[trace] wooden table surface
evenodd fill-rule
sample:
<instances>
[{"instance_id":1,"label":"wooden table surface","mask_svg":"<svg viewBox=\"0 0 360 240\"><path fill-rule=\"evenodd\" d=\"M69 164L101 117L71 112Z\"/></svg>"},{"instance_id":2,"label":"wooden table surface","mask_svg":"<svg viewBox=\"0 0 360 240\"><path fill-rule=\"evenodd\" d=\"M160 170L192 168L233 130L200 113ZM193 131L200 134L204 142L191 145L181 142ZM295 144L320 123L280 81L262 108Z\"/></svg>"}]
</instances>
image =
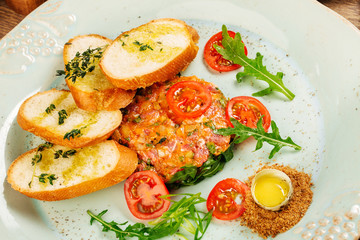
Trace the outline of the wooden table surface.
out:
<instances>
[{"instance_id":1,"label":"wooden table surface","mask_svg":"<svg viewBox=\"0 0 360 240\"><path fill-rule=\"evenodd\" d=\"M330 8L344 17L354 24L358 28L360 29L360 0L319 0L319 2ZM4 0L0 0L0 40L4 36L20 22L25 16L14 12L15 11L11 10Z\"/></svg>"}]
</instances>

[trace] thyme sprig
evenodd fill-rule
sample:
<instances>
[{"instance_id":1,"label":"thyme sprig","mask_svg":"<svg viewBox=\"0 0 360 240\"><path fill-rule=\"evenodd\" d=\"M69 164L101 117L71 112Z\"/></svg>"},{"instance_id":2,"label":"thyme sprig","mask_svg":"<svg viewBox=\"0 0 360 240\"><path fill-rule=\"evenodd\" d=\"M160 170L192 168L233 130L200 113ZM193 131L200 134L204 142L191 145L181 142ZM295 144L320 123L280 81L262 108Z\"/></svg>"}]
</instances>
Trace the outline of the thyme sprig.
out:
<instances>
[{"instance_id":1,"label":"thyme sprig","mask_svg":"<svg viewBox=\"0 0 360 240\"><path fill-rule=\"evenodd\" d=\"M39 182L44 183L46 183L46 181L49 181L50 184L53 185L53 181L57 180L58 179L55 174L42 173L40 176L34 176L37 177L39 180Z\"/></svg>"},{"instance_id":2,"label":"thyme sprig","mask_svg":"<svg viewBox=\"0 0 360 240\"><path fill-rule=\"evenodd\" d=\"M68 158L69 156L73 156L77 151L75 149L67 150L69 151L64 151L60 149L60 150L55 151L54 155L54 159L58 159L60 157L64 158Z\"/></svg>"},{"instance_id":3,"label":"thyme sprig","mask_svg":"<svg viewBox=\"0 0 360 240\"><path fill-rule=\"evenodd\" d=\"M49 114L55 109L56 109L56 106L54 104L50 104L49 107L47 107L45 111L48 115Z\"/></svg>"},{"instance_id":4,"label":"thyme sprig","mask_svg":"<svg viewBox=\"0 0 360 240\"><path fill-rule=\"evenodd\" d=\"M83 135L84 134L80 131L83 129L87 127L88 126L84 126L82 127L77 129L73 129L69 132L65 133L64 137L62 138L64 139L68 139L69 141L72 137L74 139L75 137L79 137Z\"/></svg>"},{"instance_id":5,"label":"thyme sprig","mask_svg":"<svg viewBox=\"0 0 360 240\"><path fill-rule=\"evenodd\" d=\"M68 116L68 115L65 109L63 109L59 111L58 114L58 118L59 116L58 120L58 124L61 125L65 122L64 121Z\"/></svg>"},{"instance_id":6,"label":"thyme sprig","mask_svg":"<svg viewBox=\"0 0 360 240\"><path fill-rule=\"evenodd\" d=\"M28 185L31 189L31 185L35 176L36 165L40 162L41 162L42 158L42 154L41 152L46 148L48 149L52 147L53 145L53 144L49 142L45 142L45 143L39 145L33 158L32 157L31 165L34 167L31 181L28 184Z\"/></svg>"},{"instance_id":7,"label":"thyme sprig","mask_svg":"<svg viewBox=\"0 0 360 240\"><path fill-rule=\"evenodd\" d=\"M145 44L140 42L136 40L132 43L135 45L139 46L139 51L144 51L148 49L153 51L153 49L149 44Z\"/></svg>"},{"instance_id":8,"label":"thyme sprig","mask_svg":"<svg viewBox=\"0 0 360 240\"><path fill-rule=\"evenodd\" d=\"M94 49L90 49L90 48L83 52L84 53L77 52L74 58L69 62L65 65L65 71L63 70L57 70L57 76L65 75L65 78L69 79L74 83L76 82L77 78L84 78L85 76L88 72L92 72L95 68L98 61L102 56L103 53L106 46L102 46L104 47L99 47Z\"/></svg>"}]
</instances>

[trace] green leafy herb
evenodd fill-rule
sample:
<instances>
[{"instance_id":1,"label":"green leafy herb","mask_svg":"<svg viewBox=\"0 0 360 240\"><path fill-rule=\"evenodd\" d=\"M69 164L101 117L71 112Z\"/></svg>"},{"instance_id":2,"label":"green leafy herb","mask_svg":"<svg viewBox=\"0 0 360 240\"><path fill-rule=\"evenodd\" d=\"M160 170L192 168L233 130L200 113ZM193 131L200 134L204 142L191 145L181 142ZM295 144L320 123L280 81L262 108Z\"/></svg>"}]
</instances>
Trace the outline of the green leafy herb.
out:
<instances>
[{"instance_id":1,"label":"green leafy herb","mask_svg":"<svg viewBox=\"0 0 360 240\"><path fill-rule=\"evenodd\" d=\"M140 118L142 117L138 116L132 120L134 121L132 122L139 123L140 123L142 119Z\"/></svg>"},{"instance_id":2,"label":"green leafy herb","mask_svg":"<svg viewBox=\"0 0 360 240\"><path fill-rule=\"evenodd\" d=\"M141 46L143 43L138 42L140 41L135 40L133 43L134 45Z\"/></svg>"},{"instance_id":3,"label":"green leafy herb","mask_svg":"<svg viewBox=\"0 0 360 240\"><path fill-rule=\"evenodd\" d=\"M191 224L191 227L183 228L194 235L194 240L201 240L210 223L212 216L212 211L205 213L198 210L195 206L196 205L207 201L199 195L200 193L196 194L182 194L184 197L179 201L172 201L173 203L169 210L156 220L149 222L152 227L147 226L142 223L136 223L131 225L126 222L122 223L118 223L114 221L108 222L103 219L103 215L108 211L106 209L97 215L92 213L89 209L87 212L91 217L90 222L91 225L95 221L99 222L103 227L102 231L107 232L111 231L114 232L117 238L123 240L128 238L135 237L140 240L152 240L175 234L178 234L180 227ZM167 198L171 196L179 196L177 195L166 195L161 198ZM121 226L125 226L122 229Z\"/></svg>"},{"instance_id":4,"label":"green leafy herb","mask_svg":"<svg viewBox=\"0 0 360 240\"><path fill-rule=\"evenodd\" d=\"M164 137L162 138L161 138L157 144L160 144L166 141L167 139L168 138Z\"/></svg>"},{"instance_id":5,"label":"green leafy herb","mask_svg":"<svg viewBox=\"0 0 360 240\"><path fill-rule=\"evenodd\" d=\"M215 154L216 151L216 147L214 143L213 142L209 142L207 143L206 144L207 148L211 154Z\"/></svg>"},{"instance_id":6,"label":"green leafy herb","mask_svg":"<svg viewBox=\"0 0 360 240\"><path fill-rule=\"evenodd\" d=\"M48 115L49 114L57 107L53 104L50 104L49 107L48 106L45 111Z\"/></svg>"},{"instance_id":7,"label":"green leafy herb","mask_svg":"<svg viewBox=\"0 0 360 240\"><path fill-rule=\"evenodd\" d=\"M42 154L41 152L46 148L50 148L54 145L53 144L49 142L45 142L45 143L39 145L36 151L36 153L32 159L32 163L31 161L32 166L36 165L38 163L42 160Z\"/></svg>"},{"instance_id":8,"label":"green leafy herb","mask_svg":"<svg viewBox=\"0 0 360 240\"><path fill-rule=\"evenodd\" d=\"M31 165L34 166L32 177L31 181L28 184L29 188L31 188L31 185L35 176L35 172L37 163L41 162L42 158L42 154L41 152L46 148L50 148L54 145L53 144L49 142L45 142L45 143L39 145L33 158L32 157Z\"/></svg>"},{"instance_id":9,"label":"green leafy herb","mask_svg":"<svg viewBox=\"0 0 360 240\"><path fill-rule=\"evenodd\" d=\"M63 70L56 70L56 76L61 76L66 74L67 73Z\"/></svg>"},{"instance_id":10,"label":"green leafy herb","mask_svg":"<svg viewBox=\"0 0 360 240\"><path fill-rule=\"evenodd\" d=\"M140 46L139 50L142 51L144 51L148 49L153 50L153 48L151 48L151 46L147 44L143 44L145 45Z\"/></svg>"},{"instance_id":11,"label":"green leafy herb","mask_svg":"<svg viewBox=\"0 0 360 240\"><path fill-rule=\"evenodd\" d=\"M63 138L64 139L66 139L70 140L70 138L73 138L82 136L81 130L87 127L85 126L83 127L82 127L78 129L73 129L69 132L65 133L65 134Z\"/></svg>"},{"instance_id":12,"label":"green leafy herb","mask_svg":"<svg viewBox=\"0 0 360 240\"><path fill-rule=\"evenodd\" d=\"M198 129L194 129L194 130L187 133L187 135L188 137L193 135L194 133L198 131Z\"/></svg>"},{"instance_id":13,"label":"green leafy herb","mask_svg":"<svg viewBox=\"0 0 360 240\"><path fill-rule=\"evenodd\" d=\"M148 49L153 50L153 48L148 44L140 43L140 42L136 40L132 43L135 45L139 46L139 51L144 51Z\"/></svg>"},{"instance_id":14,"label":"green leafy herb","mask_svg":"<svg viewBox=\"0 0 360 240\"><path fill-rule=\"evenodd\" d=\"M45 143L39 145L37 151L41 151L40 152L44 150L45 148L49 148L48 149L52 147L53 145L53 144L49 142L45 142Z\"/></svg>"},{"instance_id":15,"label":"green leafy herb","mask_svg":"<svg viewBox=\"0 0 360 240\"><path fill-rule=\"evenodd\" d=\"M208 127L212 130L215 131L213 130L217 130L216 129L215 125L214 125L212 120L210 120L208 121L203 123L204 125Z\"/></svg>"},{"instance_id":16,"label":"green leafy herb","mask_svg":"<svg viewBox=\"0 0 360 240\"><path fill-rule=\"evenodd\" d=\"M217 156L211 154L206 162L200 167L193 166L191 165L182 167L182 170L175 173L173 177L165 184L170 189L177 189L183 186L189 186L194 185L200 182L206 178L211 177L220 171L224 168L226 162L230 161L233 157L233 152L234 142L231 142L229 148L224 152Z\"/></svg>"},{"instance_id":17,"label":"green leafy herb","mask_svg":"<svg viewBox=\"0 0 360 240\"><path fill-rule=\"evenodd\" d=\"M146 143L146 146L152 148L155 146L151 143Z\"/></svg>"},{"instance_id":18,"label":"green leafy herb","mask_svg":"<svg viewBox=\"0 0 360 240\"><path fill-rule=\"evenodd\" d=\"M32 163L31 161L32 166L34 166L42 160L42 154L41 153L37 153L37 155L36 153L32 159Z\"/></svg>"},{"instance_id":19,"label":"green leafy herb","mask_svg":"<svg viewBox=\"0 0 360 240\"><path fill-rule=\"evenodd\" d=\"M69 156L73 156L77 151L74 149L69 150L64 152L64 151L60 149L60 150L55 151L54 156L55 159L57 159L61 156L63 158L68 158Z\"/></svg>"},{"instance_id":20,"label":"green leafy herb","mask_svg":"<svg viewBox=\"0 0 360 240\"><path fill-rule=\"evenodd\" d=\"M57 76L65 75L65 78L69 78L74 84L76 82L77 78L84 78L84 77L88 72L92 72L95 68L96 67L95 65L97 62L102 56L105 47L97 47L99 48L92 49L88 49L82 53L77 52L74 58L64 66L66 71L61 70L57 70Z\"/></svg>"},{"instance_id":21,"label":"green leafy herb","mask_svg":"<svg viewBox=\"0 0 360 240\"><path fill-rule=\"evenodd\" d=\"M252 76L260 80L267 82L269 86L265 89L260 91L253 94L252 95L257 97L262 96L269 94L273 91L279 92L283 94L291 101L295 96L290 90L286 88L282 80L283 76L283 72L277 72L276 75L271 74L263 64L263 56L258 52L255 59L251 59L246 56L244 50L244 44L242 41L240 33L236 33L234 39L229 36L227 29L225 25L223 25L222 30L222 34L223 38L222 41L223 48L215 44L214 47L223 57L223 58L231 61L235 64L238 64L244 67L244 71L238 73L236 77L239 83L245 76Z\"/></svg>"},{"instance_id":22,"label":"green leafy herb","mask_svg":"<svg viewBox=\"0 0 360 240\"><path fill-rule=\"evenodd\" d=\"M240 143L247 139L248 137L253 136L257 141L257 143L255 151L260 149L263 145L264 142L274 146L272 150L269 155L269 160L283 147L290 147L296 150L301 150L301 147L293 142L293 141L289 136L285 139L281 138L278 127L274 121L271 122L271 127L272 131L271 133L265 132L262 122L262 116L257 123L257 129L250 128L242 124L236 120L232 118L231 121L235 128L224 128L214 131L218 134L225 135L223 136L235 135L236 137L234 141L236 143Z\"/></svg>"},{"instance_id":23,"label":"green leafy herb","mask_svg":"<svg viewBox=\"0 0 360 240\"><path fill-rule=\"evenodd\" d=\"M58 179L55 175L55 174L42 173L40 176L36 176L34 177L38 177L39 181L40 182L42 183L46 183L47 179L51 185L53 185L53 181L57 179Z\"/></svg>"},{"instance_id":24,"label":"green leafy herb","mask_svg":"<svg viewBox=\"0 0 360 240\"><path fill-rule=\"evenodd\" d=\"M58 124L61 125L65 122L64 121L68 116L68 115L65 109L63 109L59 111L58 114L59 118L58 120Z\"/></svg>"}]
</instances>

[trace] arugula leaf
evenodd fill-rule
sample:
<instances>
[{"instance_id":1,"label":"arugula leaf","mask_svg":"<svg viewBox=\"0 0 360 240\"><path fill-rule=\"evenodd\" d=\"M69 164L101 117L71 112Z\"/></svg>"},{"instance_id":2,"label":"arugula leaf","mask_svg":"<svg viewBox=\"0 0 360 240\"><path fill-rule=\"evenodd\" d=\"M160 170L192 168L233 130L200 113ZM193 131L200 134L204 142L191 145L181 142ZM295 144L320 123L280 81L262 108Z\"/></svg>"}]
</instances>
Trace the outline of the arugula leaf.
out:
<instances>
[{"instance_id":1,"label":"arugula leaf","mask_svg":"<svg viewBox=\"0 0 360 240\"><path fill-rule=\"evenodd\" d=\"M258 52L255 59L251 59L246 56L244 50L244 44L242 41L240 33L236 33L234 39L229 36L227 29L224 24L222 27L222 35L223 37L222 42L223 48L217 45L214 45L214 48L221 54L223 58L231 61L244 67L244 72L239 72L236 76L238 82L241 82L242 79L247 76L252 76L260 80L267 82L269 86L265 89L251 95L259 97L270 94L273 90L281 93L285 95L291 101L295 96L290 90L286 88L282 80L283 76L283 72L277 72L276 75L271 74L263 64L263 56Z\"/></svg>"},{"instance_id":2,"label":"arugula leaf","mask_svg":"<svg viewBox=\"0 0 360 240\"><path fill-rule=\"evenodd\" d=\"M235 135L236 137L234 141L237 144L242 142L248 138L248 137L253 136L257 141L257 143L255 151L260 149L263 145L264 142L274 146L272 150L269 155L269 159L273 158L274 155L283 147L287 146L295 149L296 150L301 150L301 147L293 142L293 141L289 136L285 139L281 138L278 127L274 121L271 122L272 133L265 132L262 123L262 116L257 123L257 129L250 128L242 124L238 121L232 118L231 117L231 121L235 128L228 127L228 128L217 129L215 132L224 136Z\"/></svg>"},{"instance_id":3,"label":"arugula leaf","mask_svg":"<svg viewBox=\"0 0 360 240\"><path fill-rule=\"evenodd\" d=\"M196 194L176 194L161 196L163 198L167 198L173 196L178 196L183 195L184 197L178 201L169 200L173 202L173 203L167 212L166 212L160 217L148 223L154 227L147 226L143 223L127 224L127 222L122 223L118 223L114 221L108 222L103 219L103 215L108 211L106 209L97 215L92 213L89 209L87 212L91 217L90 222L91 226L94 221L98 221L103 227L102 231L106 232L110 231L114 232L117 238L123 240L132 237L136 237L140 240L152 240L175 234L178 234L179 228L184 225L185 222L193 227L184 228L187 230L192 229L190 233L194 234L194 240L200 240L206 231L210 223L212 216L212 210L206 214L196 209L195 205L206 201L207 200L201 197L201 193ZM124 226L127 225L125 229L123 229L119 226ZM196 224L196 227L192 224Z\"/></svg>"},{"instance_id":4,"label":"arugula leaf","mask_svg":"<svg viewBox=\"0 0 360 240\"><path fill-rule=\"evenodd\" d=\"M226 162L230 161L233 157L233 150L234 142L231 142L229 148L224 152L217 156L211 154L206 162L200 167L193 166L191 165L182 167L181 171L176 172L170 181L166 182L167 189L177 189L183 186L187 186L194 185L200 182L206 178L210 177L214 175L223 169Z\"/></svg>"}]
</instances>

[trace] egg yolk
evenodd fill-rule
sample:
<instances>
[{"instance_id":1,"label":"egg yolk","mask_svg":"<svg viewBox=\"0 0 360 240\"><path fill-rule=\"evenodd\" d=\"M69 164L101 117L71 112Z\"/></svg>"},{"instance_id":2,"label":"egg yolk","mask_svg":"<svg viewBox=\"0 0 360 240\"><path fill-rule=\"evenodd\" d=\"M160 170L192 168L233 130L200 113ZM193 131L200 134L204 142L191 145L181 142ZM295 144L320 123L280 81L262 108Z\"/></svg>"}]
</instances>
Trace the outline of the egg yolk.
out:
<instances>
[{"instance_id":1,"label":"egg yolk","mask_svg":"<svg viewBox=\"0 0 360 240\"><path fill-rule=\"evenodd\" d=\"M280 205L286 198L289 192L289 186L287 182L275 176L274 176L265 175L260 177L256 180L254 190L255 196L259 203L267 207L274 207Z\"/></svg>"}]
</instances>

